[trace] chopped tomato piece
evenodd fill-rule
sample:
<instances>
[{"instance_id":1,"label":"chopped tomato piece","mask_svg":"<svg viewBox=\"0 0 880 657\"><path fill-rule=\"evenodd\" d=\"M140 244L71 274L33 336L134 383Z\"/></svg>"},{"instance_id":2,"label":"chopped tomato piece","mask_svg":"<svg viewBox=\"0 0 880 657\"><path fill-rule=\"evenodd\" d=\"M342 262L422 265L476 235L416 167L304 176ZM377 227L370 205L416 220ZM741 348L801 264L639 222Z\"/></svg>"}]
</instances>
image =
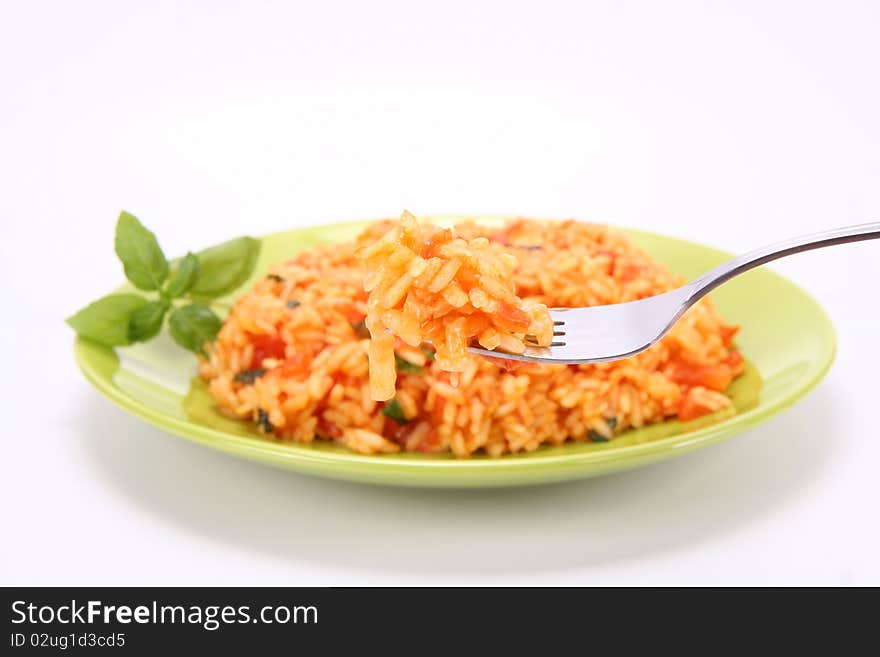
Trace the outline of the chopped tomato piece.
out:
<instances>
[{"instance_id":1,"label":"chopped tomato piece","mask_svg":"<svg viewBox=\"0 0 880 657\"><path fill-rule=\"evenodd\" d=\"M715 366L708 366L702 369L699 376L703 386L709 389L721 392L725 390L730 384L733 378L733 373L731 367L723 363Z\"/></svg>"},{"instance_id":2,"label":"chopped tomato piece","mask_svg":"<svg viewBox=\"0 0 880 657\"><path fill-rule=\"evenodd\" d=\"M270 335L257 335L253 340L254 350L251 367L255 369L262 367L263 360L267 358L283 359L285 355L285 342L281 337Z\"/></svg>"},{"instance_id":3,"label":"chopped tomato piece","mask_svg":"<svg viewBox=\"0 0 880 657\"><path fill-rule=\"evenodd\" d=\"M689 421L706 414L710 411L704 407L699 405L692 397L686 396L681 405L678 416L681 421Z\"/></svg>"},{"instance_id":4,"label":"chopped tomato piece","mask_svg":"<svg viewBox=\"0 0 880 657\"><path fill-rule=\"evenodd\" d=\"M730 365L723 363L717 365L693 366L678 362L672 365L667 375L676 383L687 386L701 386L720 392L726 389L730 384L733 378L733 371Z\"/></svg>"},{"instance_id":5,"label":"chopped tomato piece","mask_svg":"<svg viewBox=\"0 0 880 657\"><path fill-rule=\"evenodd\" d=\"M720 329L722 340L725 346L729 346L732 342L733 339L739 331L741 327L735 326L730 326L722 325Z\"/></svg>"}]
</instances>

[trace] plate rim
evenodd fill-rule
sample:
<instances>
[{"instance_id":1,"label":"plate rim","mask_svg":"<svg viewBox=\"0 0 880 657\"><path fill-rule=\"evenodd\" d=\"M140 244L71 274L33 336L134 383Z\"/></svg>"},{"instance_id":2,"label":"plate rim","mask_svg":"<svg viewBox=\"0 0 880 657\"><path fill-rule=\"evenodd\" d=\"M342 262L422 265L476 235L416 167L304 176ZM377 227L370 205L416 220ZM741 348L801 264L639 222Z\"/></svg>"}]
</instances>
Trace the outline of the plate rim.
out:
<instances>
[{"instance_id":1,"label":"plate rim","mask_svg":"<svg viewBox=\"0 0 880 657\"><path fill-rule=\"evenodd\" d=\"M832 319L822 305L805 289L771 269L763 268L763 272L798 290L814 306L823 320L818 329L828 337L824 358L807 380L773 400L706 427L645 442L604 450L565 454L542 454L534 452L506 455L496 458L451 458L399 459L392 455L365 455L356 453L319 451L291 442L271 442L259 437L240 436L171 416L147 405L115 385L101 373L88 352L95 349L106 350L119 361L114 349L98 345L79 337L74 338L74 353L77 364L87 380L105 397L127 412L173 435L220 450L247 457L271 457L272 461L282 460L293 469L302 464L302 472L317 474L313 466L333 466L359 469L366 465L369 471L360 482L379 478L384 474L401 474L405 471L432 471L439 475L484 473L488 475L514 474L527 470L551 468L577 468L620 461L637 462L658 453L697 448L761 423L806 397L823 379L835 361L837 350L837 335ZM720 257L734 257L730 253L712 246L662 233L614 225L612 227L633 236L674 240L680 244L710 250ZM268 233L259 237L261 241L303 231L319 229L340 229L370 223L370 219L312 225ZM431 220L510 219L517 215L425 215ZM339 478L355 479L340 472ZM425 485L442 486L434 480ZM409 481L404 485L418 485L418 481ZM321 472L326 476L334 476L333 472ZM481 482L488 486L493 482Z\"/></svg>"}]
</instances>

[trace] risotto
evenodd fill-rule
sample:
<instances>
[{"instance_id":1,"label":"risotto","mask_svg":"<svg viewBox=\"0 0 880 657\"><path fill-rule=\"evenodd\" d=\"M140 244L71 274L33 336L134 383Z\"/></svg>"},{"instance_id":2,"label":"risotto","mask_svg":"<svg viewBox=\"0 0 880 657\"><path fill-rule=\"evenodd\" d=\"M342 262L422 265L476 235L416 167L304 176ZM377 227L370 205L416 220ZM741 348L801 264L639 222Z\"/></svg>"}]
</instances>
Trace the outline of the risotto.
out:
<instances>
[{"instance_id":1,"label":"risotto","mask_svg":"<svg viewBox=\"0 0 880 657\"><path fill-rule=\"evenodd\" d=\"M399 221L376 221L351 243L315 247L277 265L237 301L199 368L222 413L255 422L262 433L290 441L333 440L361 453L446 452L462 457L478 452L496 456L572 441L607 441L623 431L674 418L690 420L731 406L724 389L743 371L743 359L731 342L738 329L724 321L707 298L695 305L657 345L627 360L587 365L545 365L471 356L465 351L469 343L516 352L527 344L549 344L553 328L546 307L573 307L617 303L644 298L679 287L685 281L656 262L620 232L596 224L515 219L500 228L464 222L449 230L435 227L405 213Z\"/></svg>"}]
</instances>

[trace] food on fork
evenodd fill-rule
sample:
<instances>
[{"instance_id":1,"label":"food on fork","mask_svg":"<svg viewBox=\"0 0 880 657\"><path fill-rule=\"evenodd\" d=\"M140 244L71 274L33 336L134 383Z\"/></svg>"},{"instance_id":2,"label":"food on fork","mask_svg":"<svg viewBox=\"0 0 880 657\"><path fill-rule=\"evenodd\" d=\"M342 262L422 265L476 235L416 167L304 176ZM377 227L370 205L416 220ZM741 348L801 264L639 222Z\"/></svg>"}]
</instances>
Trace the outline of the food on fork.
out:
<instances>
[{"instance_id":1,"label":"food on fork","mask_svg":"<svg viewBox=\"0 0 880 657\"><path fill-rule=\"evenodd\" d=\"M366 325L371 335L369 356L371 392L374 400L386 401L394 397L396 377L394 355L395 336L413 348L429 342L436 349L436 368L450 372L465 372L470 358L466 350L472 340L488 350L499 349L513 353L523 353L527 334L536 346L549 346L553 336L553 322L544 303L518 298L512 276L519 262L513 254L482 236L468 240L456 236L453 230L419 222L410 212L404 212L402 218L375 241L362 247L357 253L366 270L364 288L368 293Z\"/></svg>"}]
</instances>

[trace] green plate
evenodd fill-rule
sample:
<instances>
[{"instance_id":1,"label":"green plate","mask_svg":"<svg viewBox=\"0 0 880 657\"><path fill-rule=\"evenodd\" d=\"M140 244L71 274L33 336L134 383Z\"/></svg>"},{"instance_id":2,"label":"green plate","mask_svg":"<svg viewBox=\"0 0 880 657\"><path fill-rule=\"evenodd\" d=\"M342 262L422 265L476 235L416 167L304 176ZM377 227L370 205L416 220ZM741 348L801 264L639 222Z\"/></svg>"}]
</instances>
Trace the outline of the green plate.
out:
<instances>
[{"instance_id":1,"label":"green plate","mask_svg":"<svg viewBox=\"0 0 880 657\"><path fill-rule=\"evenodd\" d=\"M178 348L164 335L148 343L113 350L78 338L75 343L76 360L89 381L104 395L130 413L172 434L237 456L309 474L378 484L429 487L487 487L545 483L590 477L628 469L676 456L738 434L780 412L814 388L830 367L835 353L835 334L830 319L817 302L793 283L767 269L756 269L731 281L713 293L713 299L726 318L742 327L737 341L750 367L729 389L737 410L684 425L674 420L623 434L609 443L577 443L497 458L478 456L463 460L443 455L404 454L364 456L329 442L318 441L310 445L284 443L263 438L247 424L219 416L203 384L195 377L196 357ZM687 241L651 233L629 230L629 234L658 260L691 278L730 258L731 254ZM366 224L358 222L294 230L266 236L255 276L263 275L270 263L289 258L294 252L321 243L330 243L351 238ZM449 217L438 217L439 222L455 221ZM479 218L483 221L495 221L499 218Z\"/></svg>"}]
</instances>

